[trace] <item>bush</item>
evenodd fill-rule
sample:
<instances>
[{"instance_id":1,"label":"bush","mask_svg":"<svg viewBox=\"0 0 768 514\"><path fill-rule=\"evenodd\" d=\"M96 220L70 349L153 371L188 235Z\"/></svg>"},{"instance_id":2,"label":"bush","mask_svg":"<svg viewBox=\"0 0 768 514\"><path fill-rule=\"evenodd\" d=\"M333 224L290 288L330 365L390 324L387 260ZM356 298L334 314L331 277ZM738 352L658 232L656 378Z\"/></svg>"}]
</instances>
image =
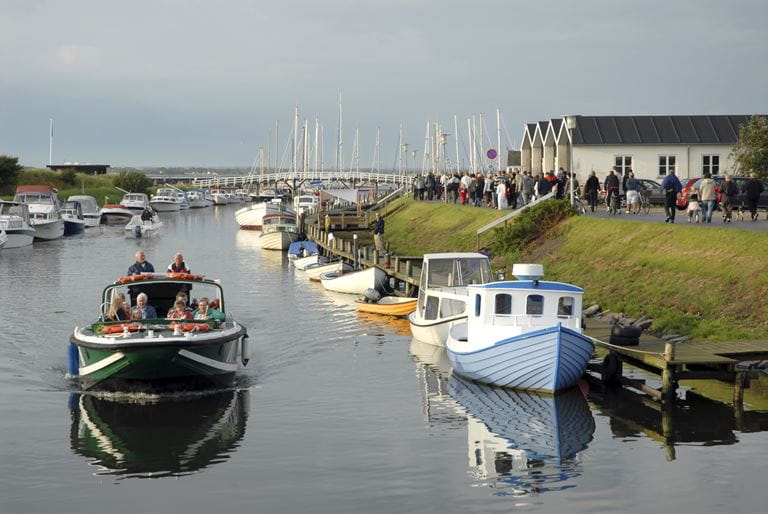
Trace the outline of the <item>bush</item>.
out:
<instances>
[{"instance_id":1,"label":"bush","mask_svg":"<svg viewBox=\"0 0 768 514\"><path fill-rule=\"evenodd\" d=\"M60 175L62 182L67 185L74 185L76 181L76 173L74 169L70 168L62 171Z\"/></svg>"},{"instance_id":2,"label":"bush","mask_svg":"<svg viewBox=\"0 0 768 514\"><path fill-rule=\"evenodd\" d=\"M496 254L518 254L523 247L533 242L557 224L576 213L568 200L548 200L522 211L511 224L495 229L494 233L495 239L491 246L492 252Z\"/></svg>"},{"instance_id":3,"label":"bush","mask_svg":"<svg viewBox=\"0 0 768 514\"><path fill-rule=\"evenodd\" d=\"M18 163L18 157L13 157L5 155L0 155L0 194L9 195L14 193L18 182L18 177L23 168Z\"/></svg>"},{"instance_id":4,"label":"bush","mask_svg":"<svg viewBox=\"0 0 768 514\"><path fill-rule=\"evenodd\" d=\"M147 193L148 189L153 185L152 180L147 177L144 173L136 172L121 172L114 180L114 186L130 192L137 193Z\"/></svg>"}]
</instances>

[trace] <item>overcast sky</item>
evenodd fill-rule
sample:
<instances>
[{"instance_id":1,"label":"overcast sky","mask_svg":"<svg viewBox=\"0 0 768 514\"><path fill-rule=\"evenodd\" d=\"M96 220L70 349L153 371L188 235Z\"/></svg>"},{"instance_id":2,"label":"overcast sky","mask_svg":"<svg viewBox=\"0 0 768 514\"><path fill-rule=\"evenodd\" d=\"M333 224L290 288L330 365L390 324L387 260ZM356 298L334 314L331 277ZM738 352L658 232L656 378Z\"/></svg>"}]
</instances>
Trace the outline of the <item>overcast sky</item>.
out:
<instances>
[{"instance_id":1,"label":"overcast sky","mask_svg":"<svg viewBox=\"0 0 768 514\"><path fill-rule=\"evenodd\" d=\"M221 2L194 0L0 0L0 153L19 156L23 165L47 164L49 117L55 120L54 161L105 162L117 166L167 165L249 166L278 118L281 123L281 145L285 145L295 103L305 118L319 115L324 124L326 165L333 165L338 91L344 92L345 162L350 160L355 123L360 128L362 168L371 164L376 127L381 126L384 167L394 165L399 123L405 125L406 141L422 148L426 120L441 120L453 133L453 115L458 114L464 139L467 115L485 113L495 138L495 108L499 107L511 138L519 145L523 123L566 114L744 114L768 111L768 3L764 0L531 1L321 0L229 0Z\"/></svg>"}]
</instances>

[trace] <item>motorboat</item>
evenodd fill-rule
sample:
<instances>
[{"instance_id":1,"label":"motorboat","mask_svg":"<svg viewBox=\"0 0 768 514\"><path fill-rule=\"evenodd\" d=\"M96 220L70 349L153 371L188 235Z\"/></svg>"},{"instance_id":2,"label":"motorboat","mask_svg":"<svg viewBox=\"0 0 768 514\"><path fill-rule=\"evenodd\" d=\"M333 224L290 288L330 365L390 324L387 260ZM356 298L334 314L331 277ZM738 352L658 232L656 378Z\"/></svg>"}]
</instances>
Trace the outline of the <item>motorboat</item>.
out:
<instances>
[{"instance_id":1,"label":"motorboat","mask_svg":"<svg viewBox=\"0 0 768 514\"><path fill-rule=\"evenodd\" d=\"M483 284L492 281L490 262L487 256L479 253L437 253L424 255L420 279L417 309L408 316L413 336L422 341L443 347L448 336L449 327L454 323L467 318L465 302L458 299L467 294L467 286L471 284Z\"/></svg>"},{"instance_id":2,"label":"motorboat","mask_svg":"<svg viewBox=\"0 0 768 514\"><path fill-rule=\"evenodd\" d=\"M160 219L157 213L153 212L150 219L142 219L142 215L134 215L128 224L124 227L127 236L139 238L146 237L150 237L158 234L163 226L163 223Z\"/></svg>"},{"instance_id":3,"label":"motorboat","mask_svg":"<svg viewBox=\"0 0 768 514\"><path fill-rule=\"evenodd\" d=\"M331 291L343 293L362 295L369 289L379 290L382 289L387 276L386 272L374 266L363 270L347 272L343 270L326 272L320 275L320 280L324 288Z\"/></svg>"},{"instance_id":4,"label":"motorboat","mask_svg":"<svg viewBox=\"0 0 768 514\"><path fill-rule=\"evenodd\" d=\"M176 212L181 210L181 203L177 195L177 190L170 188L160 188L152 197L149 203L154 210L158 212Z\"/></svg>"},{"instance_id":5,"label":"motorboat","mask_svg":"<svg viewBox=\"0 0 768 514\"><path fill-rule=\"evenodd\" d=\"M260 244L263 249L272 250L286 250L294 242L298 240L300 236L299 229L296 224L296 217L291 213L284 212L277 214L268 214L263 217L262 230L260 237Z\"/></svg>"},{"instance_id":6,"label":"motorboat","mask_svg":"<svg viewBox=\"0 0 768 514\"><path fill-rule=\"evenodd\" d=\"M295 259L290 261L296 269L301 270L305 270L309 266L316 264L323 264L328 262L328 258L318 254L308 256Z\"/></svg>"},{"instance_id":7,"label":"motorboat","mask_svg":"<svg viewBox=\"0 0 768 514\"><path fill-rule=\"evenodd\" d=\"M229 203L227 196L225 191L221 190L212 190L211 193L212 200L214 205L225 205Z\"/></svg>"},{"instance_id":8,"label":"motorboat","mask_svg":"<svg viewBox=\"0 0 768 514\"><path fill-rule=\"evenodd\" d=\"M236 448L245 434L249 408L249 391L241 389L209 391L190 395L115 395L71 393L68 402L71 420L69 441L73 452L86 458L90 464L98 466L97 475L150 478L188 475L226 461L226 456Z\"/></svg>"},{"instance_id":9,"label":"motorboat","mask_svg":"<svg viewBox=\"0 0 768 514\"><path fill-rule=\"evenodd\" d=\"M234 197L238 200L236 201L240 203L249 202L250 200L250 195L248 190L244 189L237 189L234 193Z\"/></svg>"},{"instance_id":10,"label":"motorboat","mask_svg":"<svg viewBox=\"0 0 768 514\"><path fill-rule=\"evenodd\" d=\"M48 185L19 185L17 189L14 201L28 204L29 208L30 225L35 228L35 240L54 240L60 238L64 235L64 222L61 216L60 207L57 190Z\"/></svg>"},{"instance_id":11,"label":"motorboat","mask_svg":"<svg viewBox=\"0 0 768 514\"><path fill-rule=\"evenodd\" d=\"M318 245L312 241L305 240L303 241L298 241L293 243L289 246L287 254L289 259L298 259L300 258L319 254L320 252Z\"/></svg>"},{"instance_id":12,"label":"motorboat","mask_svg":"<svg viewBox=\"0 0 768 514\"><path fill-rule=\"evenodd\" d=\"M235 219L241 229L248 230L261 230L264 216L274 214L286 213L295 215L294 211L283 204L281 200L274 200L267 202L254 204L235 211Z\"/></svg>"},{"instance_id":13,"label":"motorboat","mask_svg":"<svg viewBox=\"0 0 768 514\"><path fill-rule=\"evenodd\" d=\"M24 203L4 201L0 201L0 228L5 232L7 240L3 248L8 249L32 245L35 234L35 228L30 225L28 206Z\"/></svg>"},{"instance_id":14,"label":"motorboat","mask_svg":"<svg viewBox=\"0 0 768 514\"><path fill-rule=\"evenodd\" d=\"M180 210L187 210L190 208L190 204L187 198L187 194L183 191L177 189L176 194L180 204Z\"/></svg>"},{"instance_id":15,"label":"motorboat","mask_svg":"<svg viewBox=\"0 0 768 514\"><path fill-rule=\"evenodd\" d=\"M141 212L150 207L149 198L145 193L138 193L126 192L120 202L120 205L134 212Z\"/></svg>"},{"instance_id":16,"label":"motorboat","mask_svg":"<svg viewBox=\"0 0 768 514\"><path fill-rule=\"evenodd\" d=\"M197 275L178 273L146 274L121 277L105 287L100 298L101 312L98 319L82 327L76 327L70 339L69 358L69 376L77 377L83 390L134 392L204 389L212 387L231 387L240 362L245 366L249 359L246 328L237 322L228 314L220 282ZM108 311L113 298L122 292L131 305L136 305L138 294L148 294L149 303L159 314L157 318L126 321L107 321ZM207 319L179 320L164 319L164 314L171 309L178 293L184 291L192 301L192 308L197 304L195 298L209 297L209 315Z\"/></svg>"},{"instance_id":17,"label":"motorboat","mask_svg":"<svg viewBox=\"0 0 768 514\"><path fill-rule=\"evenodd\" d=\"M4 229L0 228L0 249L2 249L5 245L7 243L8 239L7 235Z\"/></svg>"},{"instance_id":18,"label":"motorboat","mask_svg":"<svg viewBox=\"0 0 768 514\"><path fill-rule=\"evenodd\" d=\"M79 203L85 222L85 228L90 228L99 226L101 222L101 211L96 200L93 196L83 195L75 195L68 197L67 202L74 201Z\"/></svg>"},{"instance_id":19,"label":"motorboat","mask_svg":"<svg viewBox=\"0 0 768 514\"><path fill-rule=\"evenodd\" d=\"M571 284L543 281L543 266L536 264L514 264L513 273L518 280L468 285L468 296L451 295L457 300L466 299L470 313L466 320L454 323L450 328L446 344L447 355L455 372L476 381L509 388L555 392L573 387L582 376L594 350L594 343L582 332L582 289Z\"/></svg>"},{"instance_id":20,"label":"motorboat","mask_svg":"<svg viewBox=\"0 0 768 514\"><path fill-rule=\"evenodd\" d=\"M67 201L62 204L61 211L61 215L64 222L64 236L70 236L83 233L85 230L86 224L79 201Z\"/></svg>"},{"instance_id":21,"label":"motorboat","mask_svg":"<svg viewBox=\"0 0 768 514\"><path fill-rule=\"evenodd\" d=\"M130 221L135 214L134 212L126 208L120 204L104 204L100 211L101 224L114 225L122 225Z\"/></svg>"},{"instance_id":22,"label":"motorboat","mask_svg":"<svg viewBox=\"0 0 768 514\"><path fill-rule=\"evenodd\" d=\"M323 273L335 271L343 271L347 272L352 271L353 267L342 261L336 261L329 263L319 263L310 265L304 268L305 271L310 281L320 282L320 277Z\"/></svg>"},{"instance_id":23,"label":"motorboat","mask_svg":"<svg viewBox=\"0 0 768 514\"><path fill-rule=\"evenodd\" d=\"M355 303L358 311L390 316L407 316L412 312L416 310L417 302L417 298L390 296L385 296L376 301L365 301L368 299L358 299Z\"/></svg>"},{"instance_id":24,"label":"motorboat","mask_svg":"<svg viewBox=\"0 0 768 514\"><path fill-rule=\"evenodd\" d=\"M313 194L301 194L294 197L293 201L294 209L299 215L303 214L316 207L319 202L318 197Z\"/></svg>"},{"instance_id":25,"label":"motorboat","mask_svg":"<svg viewBox=\"0 0 768 514\"><path fill-rule=\"evenodd\" d=\"M202 208L209 207L214 204L210 197L210 193L204 190L200 189L195 189L187 192L187 198L189 202L189 208Z\"/></svg>"}]
</instances>

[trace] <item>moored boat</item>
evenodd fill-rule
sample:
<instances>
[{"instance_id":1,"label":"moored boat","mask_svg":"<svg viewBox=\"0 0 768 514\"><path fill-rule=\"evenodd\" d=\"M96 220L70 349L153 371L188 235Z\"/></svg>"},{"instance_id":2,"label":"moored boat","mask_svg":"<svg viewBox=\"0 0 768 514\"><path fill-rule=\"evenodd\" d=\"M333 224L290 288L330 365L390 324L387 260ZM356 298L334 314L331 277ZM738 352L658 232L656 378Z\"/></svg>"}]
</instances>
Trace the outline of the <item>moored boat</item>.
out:
<instances>
[{"instance_id":1,"label":"moored boat","mask_svg":"<svg viewBox=\"0 0 768 514\"><path fill-rule=\"evenodd\" d=\"M67 201L77 201L80 205L85 223L85 228L92 228L100 225L101 221L101 212L97 202L93 196L85 195L76 195L68 197Z\"/></svg>"},{"instance_id":2,"label":"moored boat","mask_svg":"<svg viewBox=\"0 0 768 514\"><path fill-rule=\"evenodd\" d=\"M150 207L149 199L147 195L143 193L138 193L126 192L119 203L124 207L134 212L134 213L141 212Z\"/></svg>"},{"instance_id":3,"label":"moored boat","mask_svg":"<svg viewBox=\"0 0 768 514\"><path fill-rule=\"evenodd\" d=\"M310 281L320 281L320 277L323 273L335 271L352 271L352 267L342 261L336 261L329 263L319 263L310 265L304 268L305 271Z\"/></svg>"},{"instance_id":4,"label":"moored boat","mask_svg":"<svg viewBox=\"0 0 768 514\"><path fill-rule=\"evenodd\" d=\"M8 249L21 247L31 245L33 242L36 229L29 224L29 218L28 205L17 202L0 201L0 229L5 231L7 239L4 248Z\"/></svg>"},{"instance_id":5,"label":"moored boat","mask_svg":"<svg viewBox=\"0 0 768 514\"><path fill-rule=\"evenodd\" d=\"M64 221L64 236L70 236L82 233L85 231L86 224L79 202L75 201L67 201L62 204L61 212L62 218Z\"/></svg>"},{"instance_id":6,"label":"moored boat","mask_svg":"<svg viewBox=\"0 0 768 514\"><path fill-rule=\"evenodd\" d=\"M0 249L2 249L5 245L7 243L8 239L7 235L4 229L0 228Z\"/></svg>"},{"instance_id":7,"label":"moored boat","mask_svg":"<svg viewBox=\"0 0 768 514\"><path fill-rule=\"evenodd\" d=\"M363 299L359 299L355 301L358 311L391 316L407 316L416 309L418 299L414 298L390 296L385 296L374 302L367 302Z\"/></svg>"},{"instance_id":8,"label":"moored boat","mask_svg":"<svg viewBox=\"0 0 768 514\"><path fill-rule=\"evenodd\" d=\"M60 207L57 190L47 185L19 185L14 201L28 204L30 225L35 228L35 239L45 241L61 238L64 234L64 222L61 216Z\"/></svg>"},{"instance_id":9,"label":"moored boat","mask_svg":"<svg viewBox=\"0 0 768 514\"><path fill-rule=\"evenodd\" d=\"M149 203L156 212L175 212L181 210L181 202L175 189L169 188L160 188L152 197Z\"/></svg>"},{"instance_id":10,"label":"moored boat","mask_svg":"<svg viewBox=\"0 0 768 514\"><path fill-rule=\"evenodd\" d=\"M283 213L265 215L263 218L262 232L259 239L261 247L268 250L286 250L290 244L298 240L300 236L296 221L295 215L283 212Z\"/></svg>"},{"instance_id":11,"label":"moored boat","mask_svg":"<svg viewBox=\"0 0 768 514\"><path fill-rule=\"evenodd\" d=\"M449 331L446 347L449 360L457 373L476 381L504 387L554 392L573 387L583 374L594 350L593 340L583 334L581 312L583 289L566 283L539 281L543 274L543 266L528 264L516 264L512 270L518 280L468 286L467 302L470 313L466 321L455 323Z\"/></svg>"},{"instance_id":12,"label":"moored boat","mask_svg":"<svg viewBox=\"0 0 768 514\"><path fill-rule=\"evenodd\" d=\"M127 223L134 216L134 212L119 204L104 204L100 211L101 223L109 225L121 225Z\"/></svg>"},{"instance_id":13,"label":"moored boat","mask_svg":"<svg viewBox=\"0 0 768 514\"><path fill-rule=\"evenodd\" d=\"M169 273L165 275L146 274L119 278L104 289L101 297L102 313L98 320L83 327L76 327L71 337L69 374L78 377L83 388L89 390L128 391L153 391L199 389L214 386L231 386L240 361L245 366L249 357L246 329L227 314L222 288L218 281L206 279L199 275ZM157 318L128 321L106 321L111 302L117 293L123 293L132 305L136 305L138 296L143 293L149 297L147 303L160 313ZM190 298L211 298L210 306L218 312L209 311L208 319L180 320L166 320L163 315L173 306L177 293L185 291Z\"/></svg>"},{"instance_id":14,"label":"moored boat","mask_svg":"<svg viewBox=\"0 0 768 514\"><path fill-rule=\"evenodd\" d=\"M255 204L240 209L235 212L235 219L241 229L246 230L261 230L264 216L274 214L279 214L283 213L296 215L293 210L284 206L281 200L273 200L273 201Z\"/></svg>"},{"instance_id":15,"label":"moored boat","mask_svg":"<svg viewBox=\"0 0 768 514\"><path fill-rule=\"evenodd\" d=\"M327 258L318 254L308 256L296 259L290 261L296 269L301 270L305 270L309 266L316 264L323 264L329 261Z\"/></svg>"},{"instance_id":16,"label":"moored boat","mask_svg":"<svg viewBox=\"0 0 768 514\"><path fill-rule=\"evenodd\" d=\"M381 290L387 275L384 271L379 268L374 266L363 270L347 272L343 271L332 271L321 274L319 278L325 289L336 292L363 295L367 289Z\"/></svg>"},{"instance_id":17,"label":"moored boat","mask_svg":"<svg viewBox=\"0 0 768 514\"><path fill-rule=\"evenodd\" d=\"M420 279L417 309L408 316L413 336L424 342L444 347L450 326L454 323L466 318L465 303L448 295L461 297L467 294L467 285L472 284L481 284L491 281L491 271L488 257L479 253L438 253L424 255Z\"/></svg>"},{"instance_id":18,"label":"moored boat","mask_svg":"<svg viewBox=\"0 0 768 514\"><path fill-rule=\"evenodd\" d=\"M189 202L189 208L203 208L211 206L213 203L211 199L209 194L205 191L201 189L195 189L187 192L187 198Z\"/></svg>"},{"instance_id":19,"label":"moored boat","mask_svg":"<svg viewBox=\"0 0 768 514\"><path fill-rule=\"evenodd\" d=\"M298 241L293 243L289 246L287 254L289 259L295 259L320 254L319 249L316 243L312 241L305 240L303 241Z\"/></svg>"}]
</instances>

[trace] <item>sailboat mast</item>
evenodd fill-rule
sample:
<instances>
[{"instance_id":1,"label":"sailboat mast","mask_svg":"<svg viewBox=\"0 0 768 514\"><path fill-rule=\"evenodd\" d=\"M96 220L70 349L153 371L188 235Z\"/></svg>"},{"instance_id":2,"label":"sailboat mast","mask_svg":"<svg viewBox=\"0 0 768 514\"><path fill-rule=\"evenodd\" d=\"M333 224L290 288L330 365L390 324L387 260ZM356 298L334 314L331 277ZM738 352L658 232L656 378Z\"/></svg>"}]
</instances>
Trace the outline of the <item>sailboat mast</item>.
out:
<instances>
[{"instance_id":1,"label":"sailboat mast","mask_svg":"<svg viewBox=\"0 0 768 514\"><path fill-rule=\"evenodd\" d=\"M319 170L318 171L319 153L319 118L316 113L315 124L315 128L314 151L314 173L317 174Z\"/></svg>"},{"instance_id":2,"label":"sailboat mast","mask_svg":"<svg viewBox=\"0 0 768 514\"><path fill-rule=\"evenodd\" d=\"M296 105L295 110L294 118L293 135L293 146L292 169L291 171L294 177L297 172L297 167L298 133L298 105Z\"/></svg>"},{"instance_id":3,"label":"sailboat mast","mask_svg":"<svg viewBox=\"0 0 768 514\"><path fill-rule=\"evenodd\" d=\"M469 161L469 167L472 172L474 172L474 138L473 133L472 118L467 118L468 132L468 139Z\"/></svg>"},{"instance_id":4,"label":"sailboat mast","mask_svg":"<svg viewBox=\"0 0 768 514\"><path fill-rule=\"evenodd\" d=\"M48 164L50 165L52 164L52 160L53 138L53 118L50 118L50 127L49 148L49 157Z\"/></svg>"},{"instance_id":5,"label":"sailboat mast","mask_svg":"<svg viewBox=\"0 0 768 514\"><path fill-rule=\"evenodd\" d=\"M303 135L303 173L305 179L307 177L308 169L308 120L305 120L304 124Z\"/></svg>"},{"instance_id":6,"label":"sailboat mast","mask_svg":"<svg viewBox=\"0 0 768 514\"><path fill-rule=\"evenodd\" d=\"M275 137L275 164L274 171L276 172L280 171L278 169L280 156L279 135L279 120L276 120Z\"/></svg>"},{"instance_id":7,"label":"sailboat mast","mask_svg":"<svg viewBox=\"0 0 768 514\"><path fill-rule=\"evenodd\" d=\"M343 155L342 151L343 147L343 123L342 100L342 94L340 90L339 95L338 122L337 146L336 151L336 168L337 172L342 171L343 165Z\"/></svg>"},{"instance_id":8,"label":"sailboat mast","mask_svg":"<svg viewBox=\"0 0 768 514\"><path fill-rule=\"evenodd\" d=\"M498 158L497 167L497 171L502 171L501 146L501 132L500 115L500 111L497 107L496 111L497 123L497 160Z\"/></svg>"},{"instance_id":9,"label":"sailboat mast","mask_svg":"<svg viewBox=\"0 0 768 514\"><path fill-rule=\"evenodd\" d=\"M459 138L458 123L457 116L455 113L454 118L455 142L456 166L456 172L460 174L460 166L459 143Z\"/></svg>"}]
</instances>

